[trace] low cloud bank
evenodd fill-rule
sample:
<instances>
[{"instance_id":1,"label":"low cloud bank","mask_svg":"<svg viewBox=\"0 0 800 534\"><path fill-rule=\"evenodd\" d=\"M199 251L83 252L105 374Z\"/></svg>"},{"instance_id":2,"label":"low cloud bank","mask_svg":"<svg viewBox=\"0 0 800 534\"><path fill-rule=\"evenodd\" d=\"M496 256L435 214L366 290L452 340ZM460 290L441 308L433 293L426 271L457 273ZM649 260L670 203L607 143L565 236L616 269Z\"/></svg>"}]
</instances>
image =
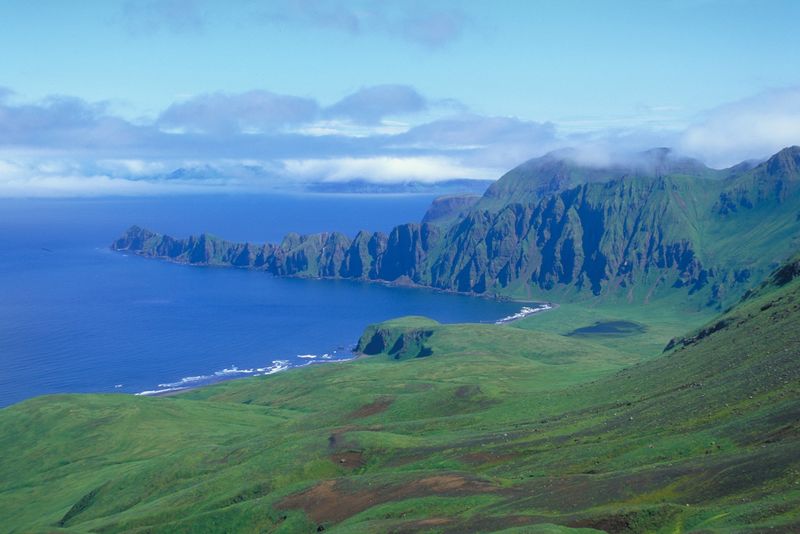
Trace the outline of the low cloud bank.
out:
<instances>
[{"instance_id":1,"label":"low cloud bank","mask_svg":"<svg viewBox=\"0 0 800 534\"><path fill-rule=\"evenodd\" d=\"M493 179L524 160L566 147L575 147L574 157L584 164L601 166L616 161L623 154L665 145L717 167L730 166L743 160L766 157L784 147L800 143L800 87L775 89L706 111L684 128L665 129L648 126L564 131L555 123L471 114L453 100L427 98L411 87L403 85L379 85L361 89L327 106L313 99L258 90L235 94L211 93L174 103L149 121L130 121L113 112L107 103L86 101L69 96L54 96L35 102L19 102L11 90L0 87L0 196L50 196L165 193L230 190L258 191L304 183L365 180L377 183L430 182L458 179Z\"/></svg>"},{"instance_id":2,"label":"low cloud bank","mask_svg":"<svg viewBox=\"0 0 800 534\"><path fill-rule=\"evenodd\" d=\"M698 157L715 166L729 166L744 160L761 158L777 151L783 147L800 144L800 87L795 87L767 91L754 96L720 106L709 111L683 133L677 146L680 150Z\"/></svg>"}]
</instances>

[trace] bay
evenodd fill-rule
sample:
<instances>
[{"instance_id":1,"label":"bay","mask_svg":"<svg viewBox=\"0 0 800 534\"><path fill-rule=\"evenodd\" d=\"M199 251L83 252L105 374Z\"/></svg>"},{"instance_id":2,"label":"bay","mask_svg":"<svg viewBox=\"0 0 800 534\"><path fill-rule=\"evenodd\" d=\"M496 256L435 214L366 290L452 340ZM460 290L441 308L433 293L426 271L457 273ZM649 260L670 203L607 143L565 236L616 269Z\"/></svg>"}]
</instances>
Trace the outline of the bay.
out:
<instances>
[{"instance_id":1,"label":"bay","mask_svg":"<svg viewBox=\"0 0 800 534\"><path fill-rule=\"evenodd\" d=\"M262 272L177 265L109 251L108 244L132 223L177 236L207 231L228 239L256 242L277 241L290 230L303 233L337 230L352 236L360 229L389 231L396 224L419 220L432 199L428 196L257 195L190 197L0 200L0 407L42 394L88 392L138 393L206 384L226 378L267 373L316 362L351 358L350 351L367 324L405 315L426 315L442 322L489 322L517 312L520 304L352 281L276 278Z\"/></svg>"}]
</instances>

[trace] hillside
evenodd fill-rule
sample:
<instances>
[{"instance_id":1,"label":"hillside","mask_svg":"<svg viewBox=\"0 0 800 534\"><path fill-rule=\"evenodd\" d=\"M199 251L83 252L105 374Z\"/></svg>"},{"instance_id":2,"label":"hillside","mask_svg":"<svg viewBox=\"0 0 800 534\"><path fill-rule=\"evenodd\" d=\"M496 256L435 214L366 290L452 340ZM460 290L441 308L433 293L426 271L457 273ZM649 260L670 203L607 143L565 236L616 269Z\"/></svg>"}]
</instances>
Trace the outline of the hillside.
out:
<instances>
[{"instance_id":1,"label":"hillside","mask_svg":"<svg viewBox=\"0 0 800 534\"><path fill-rule=\"evenodd\" d=\"M697 330L675 337L667 351L639 352L645 334L629 333L610 341L604 334L572 336L581 324L564 318L550 331L494 325L442 325L423 318L408 318L370 327L360 343L364 349L380 331L388 343L374 345L374 356L349 363L314 366L266 377L229 382L170 398L145 398L120 395L71 395L36 398L0 411L0 515L6 532L197 532L223 530L275 532L562 532L569 527L611 532L796 532L800 527L800 457L800 286L798 258L792 259L732 309ZM393 352L399 338L409 341Z\"/></svg>"},{"instance_id":2,"label":"hillside","mask_svg":"<svg viewBox=\"0 0 800 534\"><path fill-rule=\"evenodd\" d=\"M430 207L424 215L421 222L424 223L436 222L440 224L449 224L480 201L481 197L477 195L463 195L449 195L438 197L432 202Z\"/></svg>"},{"instance_id":3,"label":"hillside","mask_svg":"<svg viewBox=\"0 0 800 534\"><path fill-rule=\"evenodd\" d=\"M189 264L233 266L259 269L275 275L338 278L403 282L458 292L571 301L600 296L625 302L644 303L679 292L694 309L709 306L720 309L736 300L754 281L762 278L800 245L800 146L785 149L759 165L736 166L726 171L713 171L692 160L676 158L665 150L646 152L639 163L629 167L583 168L567 157L551 155L527 163L504 176L490 188L476 206L444 225L425 222L397 226L388 234L364 231L351 238L342 234L287 235L280 244L233 243L208 235L178 239L132 226L111 248Z\"/></svg>"},{"instance_id":4,"label":"hillside","mask_svg":"<svg viewBox=\"0 0 800 534\"><path fill-rule=\"evenodd\" d=\"M525 203L587 183L605 183L625 177L633 177L645 179L667 176L688 176L697 178L718 179L726 174L709 168L697 160L679 156L667 148L655 148L650 150L620 158L616 162L612 157L605 163L593 162L579 151L572 149L564 149L527 161L506 173L486 191L481 206L485 208L497 207L501 208L510 203Z\"/></svg>"}]
</instances>

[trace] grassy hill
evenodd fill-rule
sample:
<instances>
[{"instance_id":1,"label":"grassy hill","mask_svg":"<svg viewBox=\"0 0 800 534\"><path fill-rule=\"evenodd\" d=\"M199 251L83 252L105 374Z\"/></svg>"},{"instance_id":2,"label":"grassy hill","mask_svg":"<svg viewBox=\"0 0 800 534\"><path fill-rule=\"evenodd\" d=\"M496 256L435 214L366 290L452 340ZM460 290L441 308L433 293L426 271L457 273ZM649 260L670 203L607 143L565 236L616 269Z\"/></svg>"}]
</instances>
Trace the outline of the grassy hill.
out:
<instances>
[{"instance_id":1,"label":"grassy hill","mask_svg":"<svg viewBox=\"0 0 800 534\"><path fill-rule=\"evenodd\" d=\"M796 257L730 310L704 324L683 324L677 313L600 304L588 309L568 306L510 325L442 325L424 318L405 318L367 328L359 346L374 356L343 364L316 365L271 376L229 382L168 398L146 398L117 395L65 395L34 399L0 410L0 514L6 532L387 532L561 532L573 528L585 532L797 532L800 528L800 262Z\"/></svg>"},{"instance_id":2,"label":"grassy hill","mask_svg":"<svg viewBox=\"0 0 800 534\"><path fill-rule=\"evenodd\" d=\"M661 176L674 175L704 179L721 179L727 175L727 171L718 171L707 167L698 160L679 156L667 148L657 148L627 156L616 161L594 162L582 155L580 151L572 149L563 149L529 160L509 171L488 188L479 206L486 209L501 209L510 203L526 203L587 183L607 183L625 176L646 179Z\"/></svg>"}]
</instances>

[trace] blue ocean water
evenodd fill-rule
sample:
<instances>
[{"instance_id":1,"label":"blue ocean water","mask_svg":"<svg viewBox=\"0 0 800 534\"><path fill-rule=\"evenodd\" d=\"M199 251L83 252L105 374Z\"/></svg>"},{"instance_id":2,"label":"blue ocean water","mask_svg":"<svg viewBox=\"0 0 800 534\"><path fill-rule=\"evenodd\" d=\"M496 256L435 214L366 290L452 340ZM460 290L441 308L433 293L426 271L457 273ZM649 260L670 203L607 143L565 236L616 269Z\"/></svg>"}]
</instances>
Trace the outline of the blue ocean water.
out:
<instances>
[{"instance_id":1,"label":"blue ocean water","mask_svg":"<svg viewBox=\"0 0 800 534\"><path fill-rule=\"evenodd\" d=\"M0 200L0 407L40 394L84 392L138 393L213 382L223 378L267 373L312 362L347 358L366 324L404 315L425 315L443 322L492 321L519 311L519 304L358 282L277 278L261 272L177 265L109 251L108 244L133 223L178 236L207 231L233 240L278 241L287 231L312 232L336 229L352 236L360 229L389 230L393 225L420 219L432 198L427 196L281 196L275 195L43 200Z\"/></svg>"}]
</instances>

